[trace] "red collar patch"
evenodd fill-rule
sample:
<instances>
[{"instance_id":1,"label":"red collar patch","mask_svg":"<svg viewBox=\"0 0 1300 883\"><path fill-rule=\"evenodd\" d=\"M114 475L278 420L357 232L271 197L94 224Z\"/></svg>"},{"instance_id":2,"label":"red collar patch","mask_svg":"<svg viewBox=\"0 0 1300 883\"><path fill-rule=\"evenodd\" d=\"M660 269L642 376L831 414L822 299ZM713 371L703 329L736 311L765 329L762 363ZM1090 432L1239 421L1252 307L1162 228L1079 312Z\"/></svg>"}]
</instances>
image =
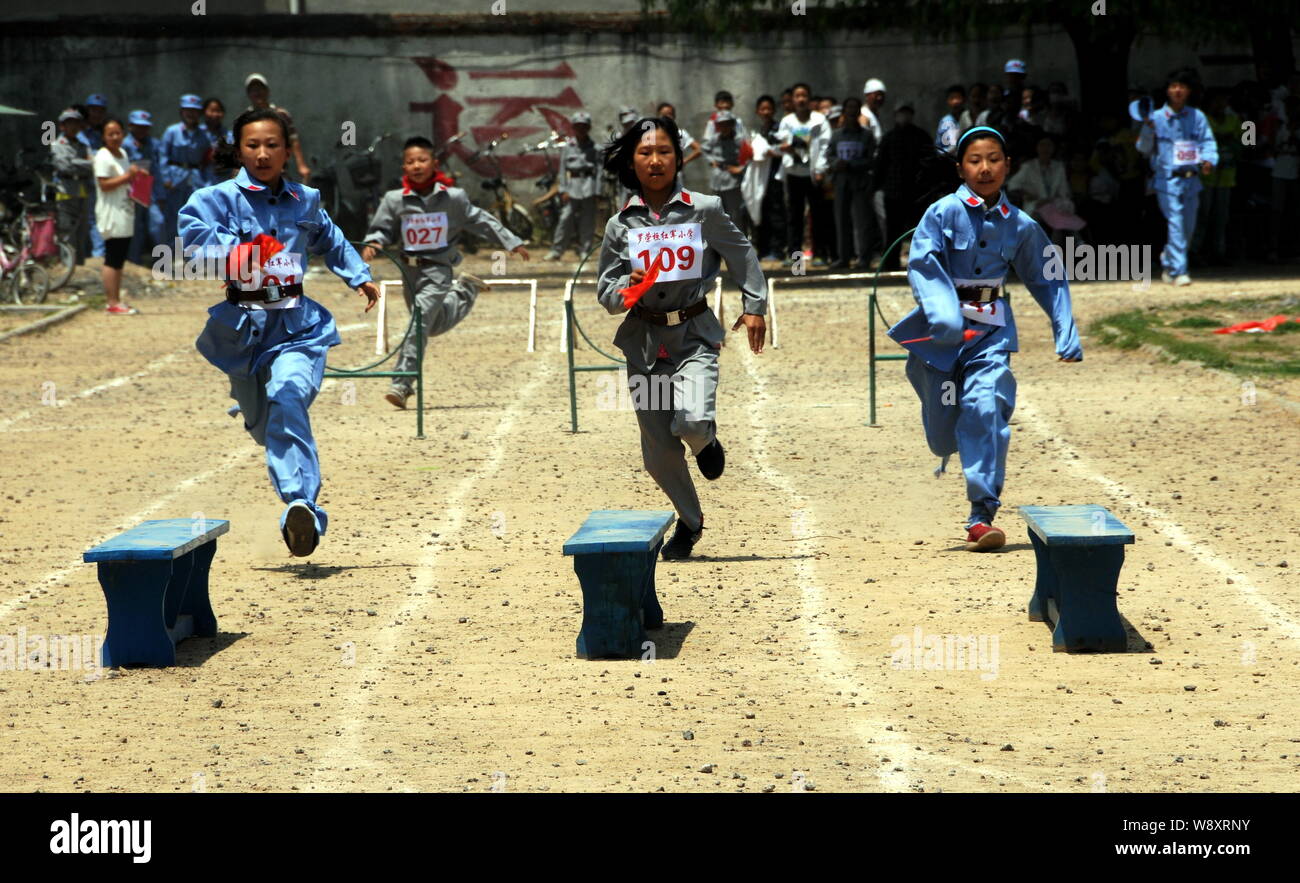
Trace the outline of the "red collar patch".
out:
<instances>
[{"instance_id":1,"label":"red collar patch","mask_svg":"<svg viewBox=\"0 0 1300 883\"><path fill-rule=\"evenodd\" d=\"M966 204L972 207L977 207L981 204L981 200L977 197L972 195L965 198L964 201Z\"/></svg>"},{"instance_id":2,"label":"red collar patch","mask_svg":"<svg viewBox=\"0 0 1300 883\"><path fill-rule=\"evenodd\" d=\"M998 206L998 209L1003 218L1008 218L1010 213L1009 208L1005 202Z\"/></svg>"},{"instance_id":3,"label":"red collar patch","mask_svg":"<svg viewBox=\"0 0 1300 883\"><path fill-rule=\"evenodd\" d=\"M253 183L249 183L246 187L246 189L257 191L261 191L266 189L265 185L261 185Z\"/></svg>"},{"instance_id":4,"label":"red collar patch","mask_svg":"<svg viewBox=\"0 0 1300 883\"><path fill-rule=\"evenodd\" d=\"M692 205L690 194L684 189L680 191L680 197L684 203L688 205Z\"/></svg>"}]
</instances>

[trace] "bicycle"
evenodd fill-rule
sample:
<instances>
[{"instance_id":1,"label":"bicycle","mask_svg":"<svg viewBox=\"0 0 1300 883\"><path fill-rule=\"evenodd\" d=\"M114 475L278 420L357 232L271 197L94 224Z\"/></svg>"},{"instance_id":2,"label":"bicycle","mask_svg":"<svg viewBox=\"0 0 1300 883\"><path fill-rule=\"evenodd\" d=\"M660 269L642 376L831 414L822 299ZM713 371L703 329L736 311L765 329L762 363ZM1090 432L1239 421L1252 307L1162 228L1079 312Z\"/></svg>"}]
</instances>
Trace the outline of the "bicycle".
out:
<instances>
[{"instance_id":1,"label":"bicycle","mask_svg":"<svg viewBox=\"0 0 1300 883\"><path fill-rule=\"evenodd\" d=\"M485 208L498 219L512 233L526 244L532 244L533 223L524 210L520 208L504 179L500 164L495 155L495 149L500 143L508 138L508 134L503 134L500 138L492 140L484 150L477 151L466 160L466 164L471 166L480 159L487 159L495 168L495 175L482 181L480 185L482 189L493 192L493 202Z\"/></svg>"},{"instance_id":2,"label":"bicycle","mask_svg":"<svg viewBox=\"0 0 1300 883\"><path fill-rule=\"evenodd\" d=\"M550 150L563 144L564 138L553 130L549 138L533 146L530 150L543 152L548 171L535 183L535 188L542 190L543 194L532 201L532 208L538 213L543 231L554 232L562 206L562 202L558 194L558 169L553 166Z\"/></svg>"},{"instance_id":3,"label":"bicycle","mask_svg":"<svg viewBox=\"0 0 1300 883\"><path fill-rule=\"evenodd\" d=\"M322 202L330 204L330 217L344 232L349 240L362 239L383 194L382 159L375 154L379 144L393 135L387 131L371 141L368 147L360 151L355 148L347 148L347 153L320 171L313 171L310 185L322 191ZM311 157L313 168L318 168L318 158Z\"/></svg>"},{"instance_id":4,"label":"bicycle","mask_svg":"<svg viewBox=\"0 0 1300 883\"><path fill-rule=\"evenodd\" d=\"M49 273L31 257L26 246L18 248L6 243L0 246L0 284L16 304L25 305L40 304L44 302L50 289Z\"/></svg>"},{"instance_id":5,"label":"bicycle","mask_svg":"<svg viewBox=\"0 0 1300 883\"><path fill-rule=\"evenodd\" d=\"M0 189L0 222L3 226L3 239L15 249L27 248L31 257L45 269L49 277L51 291L61 288L71 279L76 267L75 249L67 236L58 234L56 206L50 198L54 190L52 181L43 174L43 169L38 165L24 166L22 150L6 185ZM36 201L32 201L24 195L33 181L37 184L35 191Z\"/></svg>"}]
</instances>

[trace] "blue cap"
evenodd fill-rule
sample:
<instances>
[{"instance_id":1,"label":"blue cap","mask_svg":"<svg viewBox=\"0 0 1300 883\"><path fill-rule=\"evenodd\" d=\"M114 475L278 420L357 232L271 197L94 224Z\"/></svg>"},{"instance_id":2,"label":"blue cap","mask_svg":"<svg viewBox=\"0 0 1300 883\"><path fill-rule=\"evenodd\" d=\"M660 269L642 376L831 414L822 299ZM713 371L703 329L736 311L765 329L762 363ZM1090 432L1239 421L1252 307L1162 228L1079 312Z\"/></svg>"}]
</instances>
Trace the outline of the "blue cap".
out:
<instances>
[{"instance_id":1,"label":"blue cap","mask_svg":"<svg viewBox=\"0 0 1300 883\"><path fill-rule=\"evenodd\" d=\"M200 96L195 94L186 94L181 96L180 105L181 109L190 109L203 110L203 105L202 100Z\"/></svg>"},{"instance_id":2,"label":"blue cap","mask_svg":"<svg viewBox=\"0 0 1300 883\"><path fill-rule=\"evenodd\" d=\"M128 119L129 124L134 125L152 126L152 120L150 112L143 110L135 110L130 113Z\"/></svg>"},{"instance_id":3,"label":"blue cap","mask_svg":"<svg viewBox=\"0 0 1300 883\"><path fill-rule=\"evenodd\" d=\"M1019 59L1009 59L1004 66L1004 73L1022 74L1026 74L1026 65L1024 61Z\"/></svg>"},{"instance_id":4,"label":"blue cap","mask_svg":"<svg viewBox=\"0 0 1300 883\"><path fill-rule=\"evenodd\" d=\"M106 107L108 102L103 94L95 93L87 97L84 103L87 107L93 106Z\"/></svg>"}]
</instances>

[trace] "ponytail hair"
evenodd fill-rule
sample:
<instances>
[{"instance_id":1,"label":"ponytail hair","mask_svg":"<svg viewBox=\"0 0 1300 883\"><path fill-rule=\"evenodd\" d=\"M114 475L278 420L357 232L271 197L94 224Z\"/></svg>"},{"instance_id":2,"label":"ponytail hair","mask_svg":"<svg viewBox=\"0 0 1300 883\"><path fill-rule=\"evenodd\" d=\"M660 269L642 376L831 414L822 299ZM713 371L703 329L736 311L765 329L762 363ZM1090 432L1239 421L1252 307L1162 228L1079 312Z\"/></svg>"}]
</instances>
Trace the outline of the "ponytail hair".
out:
<instances>
[{"instance_id":1,"label":"ponytail hair","mask_svg":"<svg viewBox=\"0 0 1300 883\"><path fill-rule=\"evenodd\" d=\"M276 110L269 108L246 110L235 119L232 129L232 142L220 142L214 150L214 165L220 171L236 171L243 165L240 156L240 146L242 139L242 129L252 123L265 120L274 121L280 128L286 149L286 151L291 143L287 124L283 118Z\"/></svg>"}]
</instances>

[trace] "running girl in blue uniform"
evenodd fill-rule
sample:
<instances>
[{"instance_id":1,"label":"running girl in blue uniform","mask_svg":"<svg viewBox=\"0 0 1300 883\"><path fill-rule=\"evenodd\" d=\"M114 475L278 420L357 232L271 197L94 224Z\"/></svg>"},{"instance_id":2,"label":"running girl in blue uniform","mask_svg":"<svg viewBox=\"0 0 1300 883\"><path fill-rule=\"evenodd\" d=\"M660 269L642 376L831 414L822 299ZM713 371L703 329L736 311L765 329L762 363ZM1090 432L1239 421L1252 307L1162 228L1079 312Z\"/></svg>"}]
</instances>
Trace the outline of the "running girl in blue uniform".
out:
<instances>
[{"instance_id":1,"label":"running girl in blue uniform","mask_svg":"<svg viewBox=\"0 0 1300 883\"><path fill-rule=\"evenodd\" d=\"M1062 362L1079 362L1082 355L1065 274L1047 272L1053 256L1046 234L1034 220L1009 203L1002 189L1009 169L1003 136L995 129L977 125L957 141L955 156L962 187L932 204L921 219L912 240L908 266L909 281L919 306L887 332L909 350L905 372L921 400L923 428L931 451L942 459L939 475L954 451L960 454L970 506L967 546L970 551L989 551L1005 544L1004 532L992 524L1001 502L1016 386L1010 367L1010 353L1018 351L1016 326L1003 284L1009 266L1052 321L1056 353Z\"/></svg>"},{"instance_id":2,"label":"running girl in blue uniform","mask_svg":"<svg viewBox=\"0 0 1300 883\"><path fill-rule=\"evenodd\" d=\"M254 440L265 447L270 479L287 507L279 520L283 538L293 556L310 556L327 528L327 513L315 504L321 483L319 461L307 411L321 386L328 348L342 343L330 312L304 294L303 281L308 253L323 255L326 266L367 299L367 312L378 300L378 291L364 262L320 206L320 191L283 179L281 173L290 156L289 133L282 117L270 108L245 112L235 120L232 144L218 144L217 161L240 169L235 178L197 190L180 209L178 227L185 249L200 248L205 256L219 256L226 265L226 300L209 309L209 320L195 344L201 354L230 377L231 393Z\"/></svg>"}]
</instances>

